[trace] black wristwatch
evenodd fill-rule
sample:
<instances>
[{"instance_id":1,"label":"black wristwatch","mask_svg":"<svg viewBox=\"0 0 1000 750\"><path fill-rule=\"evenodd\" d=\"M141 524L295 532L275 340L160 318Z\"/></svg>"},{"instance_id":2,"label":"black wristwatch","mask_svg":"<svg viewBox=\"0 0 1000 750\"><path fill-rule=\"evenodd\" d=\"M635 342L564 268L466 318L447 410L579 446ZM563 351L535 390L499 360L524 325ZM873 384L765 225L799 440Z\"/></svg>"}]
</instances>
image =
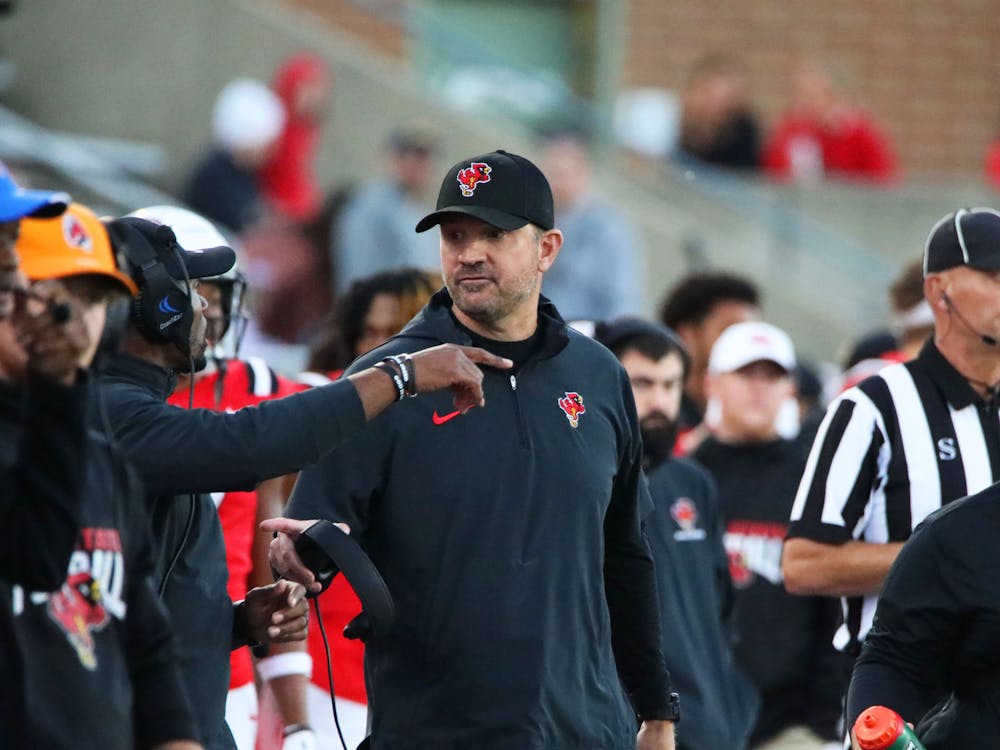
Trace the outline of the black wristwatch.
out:
<instances>
[{"instance_id":1,"label":"black wristwatch","mask_svg":"<svg viewBox=\"0 0 1000 750\"><path fill-rule=\"evenodd\" d=\"M680 708L680 702L678 692L670 693L667 705L662 709L637 716L641 722L646 721L669 721L674 723L678 723L681 717Z\"/></svg>"}]
</instances>

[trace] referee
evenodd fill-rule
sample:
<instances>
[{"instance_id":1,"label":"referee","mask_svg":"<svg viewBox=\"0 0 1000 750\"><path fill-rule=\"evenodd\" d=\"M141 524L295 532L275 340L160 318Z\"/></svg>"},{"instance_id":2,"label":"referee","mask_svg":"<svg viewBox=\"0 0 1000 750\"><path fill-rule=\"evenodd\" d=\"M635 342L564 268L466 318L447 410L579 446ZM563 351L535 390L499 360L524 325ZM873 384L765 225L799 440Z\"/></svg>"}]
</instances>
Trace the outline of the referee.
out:
<instances>
[{"instance_id":1,"label":"referee","mask_svg":"<svg viewBox=\"0 0 1000 750\"><path fill-rule=\"evenodd\" d=\"M934 315L934 333L915 360L886 368L847 391L831 404L816 437L793 505L782 565L786 588L793 593L844 596L844 621L833 642L854 654L871 626L879 590L904 541L927 515L954 499L976 493L1000 479L1000 424L998 418L1000 367L1000 213L990 208L962 209L941 219L930 232L924 252L924 295Z\"/></svg>"}]
</instances>

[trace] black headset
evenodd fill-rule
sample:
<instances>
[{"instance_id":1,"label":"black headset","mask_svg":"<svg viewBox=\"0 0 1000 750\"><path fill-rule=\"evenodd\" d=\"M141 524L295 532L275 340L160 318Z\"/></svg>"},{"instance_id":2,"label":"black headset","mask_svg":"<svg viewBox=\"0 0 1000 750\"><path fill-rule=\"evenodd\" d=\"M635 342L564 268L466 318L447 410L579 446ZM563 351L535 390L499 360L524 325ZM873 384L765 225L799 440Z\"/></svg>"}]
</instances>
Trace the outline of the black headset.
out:
<instances>
[{"instance_id":1,"label":"black headset","mask_svg":"<svg viewBox=\"0 0 1000 750\"><path fill-rule=\"evenodd\" d=\"M304 565L311 570L322 587L321 593L327 589L336 575L342 573L358 596L363 608L361 613L349 623L344 632L345 637L366 640L384 635L390 631L395 619L395 610L393 600L386 584L375 566L355 540L331 522L320 520L304 530L295 543L295 549ZM309 597L319 595L310 593Z\"/></svg>"},{"instance_id":2,"label":"black headset","mask_svg":"<svg viewBox=\"0 0 1000 750\"><path fill-rule=\"evenodd\" d=\"M194 318L190 280L176 280L167 270L165 263L168 258L174 257L186 274L183 257L172 228L133 217L125 217L108 222L107 228L115 245L122 249L130 267L130 273L139 288L139 293L131 302L131 320L139 331L150 341L174 343L183 353L190 353L190 333Z\"/></svg>"}]
</instances>

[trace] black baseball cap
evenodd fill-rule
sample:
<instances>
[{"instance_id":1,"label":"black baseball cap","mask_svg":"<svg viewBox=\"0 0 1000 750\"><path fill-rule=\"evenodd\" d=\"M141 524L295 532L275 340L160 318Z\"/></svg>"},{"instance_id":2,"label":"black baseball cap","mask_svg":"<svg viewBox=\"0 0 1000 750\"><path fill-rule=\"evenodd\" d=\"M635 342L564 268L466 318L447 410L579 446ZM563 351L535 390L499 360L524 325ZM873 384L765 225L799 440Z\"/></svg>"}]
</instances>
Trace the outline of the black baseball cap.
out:
<instances>
[{"instance_id":1,"label":"black baseball cap","mask_svg":"<svg viewBox=\"0 0 1000 750\"><path fill-rule=\"evenodd\" d=\"M456 164L450 169L441 186L435 211L421 219L416 226L416 232L423 232L440 223L445 215L457 213L475 217L502 230L514 230L531 223L546 230L554 227L554 213L552 193L548 181L538 167L524 157L501 150L472 157Z\"/></svg>"},{"instance_id":2,"label":"black baseball cap","mask_svg":"<svg viewBox=\"0 0 1000 750\"><path fill-rule=\"evenodd\" d=\"M981 270L993 271L1000 270L1000 212L991 208L962 208L940 219L931 230L925 246L923 269L925 275L964 265Z\"/></svg>"},{"instance_id":3,"label":"black baseball cap","mask_svg":"<svg viewBox=\"0 0 1000 750\"><path fill-rule=\"evenodd\" d=\"M154 254L163 264L170 276L177 280L208 278L219 276L230 270L236 262L235 252L227 246L188 250L178 244L173 231L169 226L137 217L127 216L109 222L107 226L116 251L125 249L125 253L131 263L135 264L137 255L118 245L134 242L146 244L148 250ZM179 263L183 259L183 269Z\"/></svg>"}]
</instances>

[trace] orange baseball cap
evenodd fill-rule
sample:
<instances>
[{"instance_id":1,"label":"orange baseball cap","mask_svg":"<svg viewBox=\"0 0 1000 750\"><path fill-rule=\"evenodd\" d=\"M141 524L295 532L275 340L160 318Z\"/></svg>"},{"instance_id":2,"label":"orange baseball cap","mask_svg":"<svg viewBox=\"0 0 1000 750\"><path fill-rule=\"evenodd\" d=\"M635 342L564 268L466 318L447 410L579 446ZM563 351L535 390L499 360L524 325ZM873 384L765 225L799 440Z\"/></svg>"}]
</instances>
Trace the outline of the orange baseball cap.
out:
<instances>
[{"instance_id":1,"label":"orange baseball cap","mask_svg":"<svg viewBox=\"0 0 1000 750\"><path fill-rule=\"evenodd\" d=\"M93 211L79 203L71 203L61 216L48 219L26 218L21 221L16 249L21 258L20 267L31 281L88 274L95 274L110 277L122 284L131 296L138 295L138 287L131 277L118 268L106 228Z\"/></svg>"}]
</instances>

